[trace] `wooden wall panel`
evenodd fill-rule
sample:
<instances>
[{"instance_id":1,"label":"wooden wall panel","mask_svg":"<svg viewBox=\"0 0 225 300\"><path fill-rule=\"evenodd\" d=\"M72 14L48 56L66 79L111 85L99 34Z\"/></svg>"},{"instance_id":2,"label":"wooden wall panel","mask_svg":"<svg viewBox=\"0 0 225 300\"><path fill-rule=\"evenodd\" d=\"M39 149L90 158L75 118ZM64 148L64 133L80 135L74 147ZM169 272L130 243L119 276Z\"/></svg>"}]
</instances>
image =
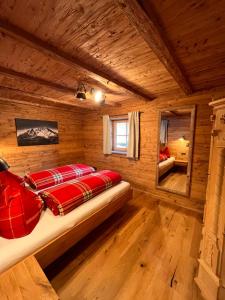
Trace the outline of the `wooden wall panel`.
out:
<instances>
[{"instance_id":1,"label":"wooden wall panel","mask_svg":"<svg viewBox=\"0 0 225 300\"><path fill-rule=\"evenodd\" d=\"M100 169L111 169L119 171L125 180L129 181L136 188L147 191L159 199L163 200L196 210L202 210L204 205L207 179L211 124L209 120L211 112L208 103L213 98L225 97L225 89L216 90L206 93L200 93L187 97L182 97L177 95L160 98L151 102L131 100L122 102L120 107L104 107L94 111L77 108L72 108L68 110L58 107L43 107L25 104L12 103L0 101L0 155L7 159L12 167L11 170L21 175L30 170L34 171L67 163L82 161L94 165ZM189 105L196 104L196 123L194 145L192 176L190 198L162 191L155 188L158 124L158 109L162 109L176 106ZM141 118L141 141L140 160L136 161L130 160L123 156L119 155L104 156L102 153L102 114L121 114L137 110L142 111ZM59 123L60 145L55 145L28 147L18 147L16 140L15 117L22 118L28 118L52 120L57 120Z\"/></svg>"},{"instance_id":2,"label":"wooden wall panel","mask_svg":"<svg viewBox=\"0 0 225 300\"><path fill-rule=\"evenodd\" d=\"M202 211L205 200L205 194L206 190L211 128L210 118L211 110L207 104L214 97L222 97L225 93L225 89L220 90L216 90L206 93L199 93L189 97L171 96L160 98L151 102L128 100L130 101L122 102L121 108L103 108L93 113L87 112L84 117L85 121L84 125L85 155L85 161L99 168L108 168L119 171L125 180L131 182L134 187L150 192L154 196L163 200L196 210ZM159 190L155 188L156 167L158 124L158 109L186 105L196 105L196 122L194 144L192 173L191 186L191 192L189 198ZM123 156L114 154L115 155L104 156L102 152L102 114L111 114L113 115L126 113L130 111L142 111L141 118L141 141L140 160L136 161L130 160Z\"/></svg>"},{"instance_id":3,"label":"wooden wall panel","mask_svg":"<svg viewBox=\"0 0 225 300\"><path fill-rule=\"evenodd\" d=\"M27 171L36 171L42 169L70 163L83 161L83 153L82 120L82 109L72 108L70 110L54 107L43 107L26 104L11 103L0 101L0 156L6 159L10 165L13 172L22 175ZM15 122L15 118L21 118L58 121L59 131L59 144L57 145L29 146L23 147L18 147L17 144Z\"/></svg>"}]
</instances>

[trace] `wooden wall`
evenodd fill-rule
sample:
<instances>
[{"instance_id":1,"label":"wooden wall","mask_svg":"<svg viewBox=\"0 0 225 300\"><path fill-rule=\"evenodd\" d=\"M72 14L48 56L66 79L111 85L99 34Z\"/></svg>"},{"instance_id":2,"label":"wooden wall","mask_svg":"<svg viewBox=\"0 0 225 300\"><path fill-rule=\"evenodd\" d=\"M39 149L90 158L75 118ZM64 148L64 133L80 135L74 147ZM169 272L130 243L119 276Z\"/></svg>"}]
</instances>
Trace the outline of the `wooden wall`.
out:
<instances>
[{"instance_id":1,"label":"wooden wall","mask_svg":"<svg viewBox=\"0 0 225 300\"><path fill-rule=\"evenodd\" d=\"M145 101L130 100L122 102L120 107L104 107L95 111L85 110L79 108L63 109L55 107L44 107L22 104L11 103L2 101L0 103L0 156L3 156L12 166L11 170L22 175L25 171L30 170L34 171L44 168L78 161L82 161L95 166L101 169L111 169L119 171L122 175L124 179L129 181L136 188L147 191L154 197L189 208L199 211L203 209L205 197L207 179L211 124L209 120L211 112L208 103L213 97L218 98L225 96L225 89L220 90L215 90L209 93L199 93L188 97L174 96L161 97L151 102ZM194 143L193 162L190 198L155 189L157 147L158 125L158 109L184 105L187 104L196 104L196 123ZM124 114L130 111L138 111L144 112L141 115L141 143L140 160L136 161L130 160L121 155L115 155L104 156L102 152L102 114ZM15 118L30 118L48 120L56 120L59 124L59 129L60 145L55 145L28 147L18 147L16 139Z\"/></svg>"},{"instance_id":2,"label":"wooden wall","mask_svg":"<svg viewBox=\"0 0 225 300\"><path fill-rule=\"evenodd\" d=\"M187 116L179 116L167 117L166 119L169 121L168 126L168 142L167 144L169 148L171 156L174 156L176 159L181 160L188 160L188 155L189 151L188 144L189 146L190 135L191 115ZM181 136L185 136L185 140L180 140Z\"/></svg>"},{"instance_id":3,"label":"wooden wall","mask_svg":"<svg viewBox=\"0 0 225 300\"><path fill-rule=\"evenodd\" d=\"M81 121L82 119L82 109L72 108L67 109L60 107L43 107L31 105L5 102L0 101L0 156L6 159L11 166L11 170L16 173L22 175L27 171L33 171L74 162L83 161L83 145ZM59 131L59 137L60 143L57 145L29 146L23 147L17 147L15 122L15 118L22 118L44 120L58 121Z\"/></svg>"},{"instance_id":4,"label":"wooden wall","mask_svg":"<svg viewBox=\"0 0 225 300\"><path fill-rule=\"evenodd\" d=\"M207 104L216 96L217 98L224 95L225 91L215 91L204 94L196 94L190 97L170 96L163 98L159 98L151 102L129 100L121 103L123 105L119 108L103 108L93 113L86 112L84 125L85 157L86 162L96 165L99 168L108 168L119 171L122 175L124 179L132 183L135 187L149 192L154 196L163 200L196 210L202 210L204 205L207 179L211 127L210 118L211 110ZM158 109L177 106L196 104L196 123L194 143L193 161L190 198L162 191L155 188L157 147L158 123ZM114 154L105 157L102 152L102 114L123 114L130 111L142 111L141 118L141 141L140 160L136 161L129 160L123 156Z\"/></svg>"}]
</instances>

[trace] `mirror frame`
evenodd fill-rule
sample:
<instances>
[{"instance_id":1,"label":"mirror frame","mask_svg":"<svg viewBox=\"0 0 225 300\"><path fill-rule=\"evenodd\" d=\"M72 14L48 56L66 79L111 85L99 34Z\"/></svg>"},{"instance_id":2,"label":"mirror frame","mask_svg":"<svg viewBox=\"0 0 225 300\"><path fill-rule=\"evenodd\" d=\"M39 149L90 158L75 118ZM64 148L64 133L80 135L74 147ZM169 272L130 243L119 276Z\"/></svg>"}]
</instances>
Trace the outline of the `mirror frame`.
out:
<instances>
[{"instance_id":1,"label":"mirror frame","mask_svg":"<svg viewBox=\"0 0 225 300\"><path fill-rule=\"evenodd\" d=\"M168 107L161 109L158 110L158 127L157 148L157 152L156 169L156 173L155 188L158 189L176 194L188 197L190 196L191 181L192 163L193 155L194 141L195 129L196 109L196 105L183 105L185 106L172 107ZM175 110L186 109L190 109L191 113L190 133L191 135L189 147L188 159L187 174L186 191L185 193L162 187L158 185L159 175L159 171L158 167L159 159L160 139L160 134L161 120L162 114L164 111L171 110L172 108L173 112Z\"/></svg>"}]
</instances>

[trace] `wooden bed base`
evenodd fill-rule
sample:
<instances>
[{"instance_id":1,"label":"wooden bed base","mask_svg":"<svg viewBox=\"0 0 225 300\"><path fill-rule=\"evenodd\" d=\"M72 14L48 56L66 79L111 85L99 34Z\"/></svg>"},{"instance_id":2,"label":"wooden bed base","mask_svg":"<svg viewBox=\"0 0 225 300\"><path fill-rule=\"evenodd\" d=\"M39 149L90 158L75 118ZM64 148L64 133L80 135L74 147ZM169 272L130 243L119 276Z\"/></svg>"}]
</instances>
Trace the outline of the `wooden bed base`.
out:
<instances>
[{"instance_id":1,"label":"wooden bed base","mask_svg":"<svg viewBox=\"0 0 225 300\"><path fill-rule=\"evenodd\" d=\"M16 298L21 299L42 299L57 300L59 298L55 291L48 280L42 269L50 264L86 235L99 225L118 210L124 206L124 204L132 198L133 192L131 188L129 190L112 202L106 205L94 213L89 217L83 220L71 229L66 231L62 234L34 253L24 259L0 275L0 299L12 299Z\"/></svg>"},{"instance_id":2,"label":"wooden bed base","mask_svg":"<svg viewBox=\"0 0 225 300\"><path fill-rule=\"evenodd\" d=\"M124 206L124 204L132 198L133 192L131 188L125 193L116 199L112 202L106 205L97 211L87 218L83 220L72 228L66 231L62 234L34 253L35 256L42 268L45 268L63 254L76 243L89 233L108 218L114 213L118 210Z\"/></svg>"}]
</instances>

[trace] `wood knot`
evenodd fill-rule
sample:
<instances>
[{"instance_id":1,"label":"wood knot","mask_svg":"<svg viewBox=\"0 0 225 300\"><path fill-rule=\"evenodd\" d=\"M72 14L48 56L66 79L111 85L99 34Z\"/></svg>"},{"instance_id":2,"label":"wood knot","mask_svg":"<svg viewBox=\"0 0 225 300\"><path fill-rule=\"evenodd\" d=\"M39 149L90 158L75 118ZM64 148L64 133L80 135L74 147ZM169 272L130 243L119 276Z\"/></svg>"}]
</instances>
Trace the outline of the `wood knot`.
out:
<instances>
[{"instance_id":1,"label":"wood knot","mask_svg":"<svg viewBox=\"0 0 225 300\"><path fill-rule=\"evenodd\" d=\"M142 268L146 267L146 263L142 262L140 264L141 269Z\"/></svg>"},{"instance_id":2,"label":"wood knot","mask_svg":"<svg viewBox=\"0 0 225 300\"><path fill-rule=\"evenodd\" d=\"M126 4L121 0L120 2L119 0L119 6L120 4L121 8L126 8Z\"/></svg>"}]
</instances>

